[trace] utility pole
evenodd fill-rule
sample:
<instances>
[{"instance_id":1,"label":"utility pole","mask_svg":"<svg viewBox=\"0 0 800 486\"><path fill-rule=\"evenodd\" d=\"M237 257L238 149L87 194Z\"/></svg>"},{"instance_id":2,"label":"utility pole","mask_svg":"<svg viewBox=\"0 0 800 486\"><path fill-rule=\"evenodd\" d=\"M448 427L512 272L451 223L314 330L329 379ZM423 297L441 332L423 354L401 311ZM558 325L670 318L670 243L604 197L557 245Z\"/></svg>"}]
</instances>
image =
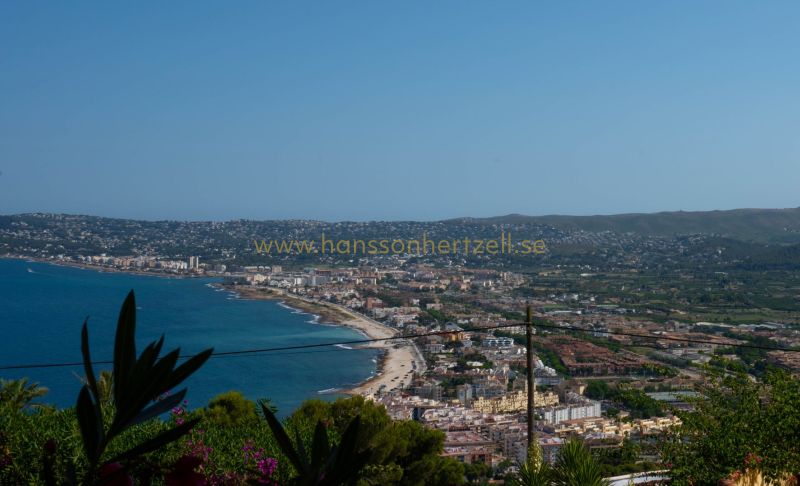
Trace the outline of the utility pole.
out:
<instances>
[{"instance_id":1,"label":"utility pole","mask_svg":"<svg viewBox=\"0 0 800 486\"><path fill-rule=\"evenodd\" d=\"M531 306L527 304L526 311L526 342L527 364L527 386L528 390L527 405L527 420L528 448L529 454L534 445L538 445L535 435L534 419L535 415L534 411L535 405L535 385L534 368L532 346L532 317Z\"/></svg>"}]
</instances>

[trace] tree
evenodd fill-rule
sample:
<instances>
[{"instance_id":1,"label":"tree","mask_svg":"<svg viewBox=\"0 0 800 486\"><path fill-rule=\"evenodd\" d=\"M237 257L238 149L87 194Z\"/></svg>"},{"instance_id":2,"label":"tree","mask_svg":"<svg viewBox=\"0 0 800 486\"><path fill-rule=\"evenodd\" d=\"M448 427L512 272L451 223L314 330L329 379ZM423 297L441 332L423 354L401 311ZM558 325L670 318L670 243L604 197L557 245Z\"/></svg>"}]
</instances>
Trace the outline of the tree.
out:
<instances>
[{"instance_id":1,"label":"tree","mask_svg":"<svg viewBox=\"0 0 800 486\"><path fill-rule=\"evenodd\" d=\"M269 409L273 414L277 414L278 413L278 409L276 405L274 404L270 398L262 398L258 400L259 409L260 408L265 407Z\"/></svg>"},{"instance_id":2,"label":"tree","mask_svg":"<svg viewBox=\"0 0 800 486\"><path fill-rule=\"evenodd\" d=\"M491 465L481 462L464 464L464 472L467 480L472 483L490 478L492 474L492 469Z\"/></svg>"},{"instance_id":3,"label":"tree","mask_svg":"<svg viewBox=\"0 0 800 486\"><path fill-rule=\"evenodd\" d=\"M256 422L258 417L254 403L246 399L241 392L235 391L229 391L218 395L210 400L208 405L201 413L203 419L215 424L224 426L237 425L243 425ZM271 407L267 403L266 407Z\"/></svg>"},{"instance_id":4,"label":"tree","mask_svg":"<svg viewBox=\"0 0 800 486\"><path fill-rule=\"evenodd\" d=\"M325 425L322 420L317 421L311 446L307 448L296 430L295 443L293 443L280 423L267 405L262 405L262 411L281 449L298 473L290 483L299 486L331 486L355 483L368 458L368 452L357 448L357 440L360 430L360 416L356 416L347 426L339 444L331 446Z\"/></svg>"},{"instance_id":5,"label":"tree","mask_svg":"<svg viewBox=\"0 0 800 486\"><path fill-rule=\"evenodd\" d=\"M746 463L756 462L766 478L773 480L787 474L800 472L800 411L800 381L783 371L771 371L765 375L764 381L756 381L744 374L722 374L716 371L709 371L707 384L700 390L701 396L694 399L694 411L677 412L683 423L668 436L663 447L664 462L671 465L672 484L680 485L697 484L713 484L746 467Z\"/></svg>"},{"instance_id":6,"label":"tree","mask_svg":"<svg viewBox=\"0 0 800 486\"><path fill-rule=\"evenodd\" d=\"M329 432L334 438L343 436L349 423L357 416L361 419L356 449L369 451L368 459L359 477L359 485L373 484L405 486L418 485L458 485L464 482L464 466L456 460L439 456L443 450L444 432L429 429L414 421L392 421L387 414L384 407L361 397L353 397L328 403L320 400L311 400L304 403L287 421L288 426L307 431L309 437L315 423L326 423Z\"/></svg>"},{"instance_id":7,"label":"tree","mask_svg":"<svg viewBox=\"0 0 800 486\"><path fill-rule=\"evenodd\" d=\"M98 397L102 404L109 404L109 405L113 403L113 373L107 370L102 370L97 380Z\"/></svg>"},{"instance_id":8,"label":"tree","mask_svg":"<svg viewBox=\"0 0 800 486\"><path fill-rule=\"evenodd\" d=\"M586 387L585 392L586 397L598 400L602 400L613 396L613 392L609 386L605 381L599 380L589 380Z\"/></svg>"},{"instance_id":9,"label":"tree","mask_svg":"<svg viewBox=\"0 0 800 486\"><path fill-rule=\"evenodd\" d=\"M528 461L527 463L521 466L518 474L509 478L506 482L512 486L548 486L552 485L552 468L546 463L541 463L538 467Z\"/></svg>"},{"instance_id":10,"label":"tree","mask_svg":"<svg viewBox=\"0 0 800 486\"><path fill-rule=\"evenodd\" d=\"M561 447L555 465L552 467L542 460L538 446L532 449L526 462L521 466L518 474L509 478L509 483L513 486L605 486L609 483L602 476L600 466L581 442L573 438Z\"/></svg>"},{"instance_id":11,"label":"tree","mask_svg":"<svg viewBox=\"0 0 800 486\"><path fill-rule=\"evenodd\" d=\"M371 443L373 454L370 461L381 464L395 464L401 468L403 472L402 477L397 482L384 484L393 484L405 486L418 485L455 485L464 483L464 466L456 460L439 456L443 450L444 438L444 433L440 431L429 429L414 421L392 422L382 430L378 432Z\"/></svg>"},{"instance_id":12,"label":"tree","mask_svg":"<svg viewBox=\"0 0 800 486\"><path fill-rule=\"evenodd\" d=\"M103 406L110 407L113 405L113 376L112 371L102 370L96 379L96 383L98 394L98 398ZM81 382L85 385L89 385L87 377L82 377Z\"/></svg>"},{"instance_id":13,"label":"tree","mask_svg":"<svg viewBox=\"0 0 800 486\"><path fill-rule=\"evenodd\" d=\"M553 486L605 486L609 482L603 478L600 467L583 444L583 443L576 439L572 439L562 446L559 452L553 471Z\"/></svg>"},{"instance_id":14,"label":"tree","mask_svg":"<svg viewBox=\"0 0 800 486\"><path fill-rule=\"evenodd\" d=\"M506 481L512 486L551 486L553 478L553 470L547 462L543 461L541 448L538 443L534 442L529 449L527 459L525 464L521 465L519 472L516 476L512 476Z\"/></svg>"},{"instance_id":15,"label":"tree","mask_svg":"<svg viewBox=\"0 0 800 486\"><path fill-rule=\"evenodd\" d=\"M36 399L48 394L48 389L40 386L38 383L30 383L26 377L18 380L8 380L0 379L0 404L10 407L11 410L18 411L33 407L39 407L42 405L31 403Z\"/></svg>"}]
</instances>

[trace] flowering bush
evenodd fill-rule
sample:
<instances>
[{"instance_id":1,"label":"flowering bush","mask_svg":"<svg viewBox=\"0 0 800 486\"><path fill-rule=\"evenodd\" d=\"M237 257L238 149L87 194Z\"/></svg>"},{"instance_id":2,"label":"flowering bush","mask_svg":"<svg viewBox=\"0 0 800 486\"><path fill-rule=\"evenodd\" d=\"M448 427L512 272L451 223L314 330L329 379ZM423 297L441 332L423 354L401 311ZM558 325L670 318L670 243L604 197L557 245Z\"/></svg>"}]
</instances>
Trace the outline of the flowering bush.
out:
<instances>
[{"instance_id":1,"label":"flowering bush","mask_svg":"<svg viewBox=\"0 0 800 486\"><path fill-rule=\"evenodd\" d=\"M276 472L278 463L276 459L268 456L263 448L257 448L255 444L252 440L247 440L242 448L243 457L243 461L246 467L251 470L255 470L257 479L261 484L274 485L278 484L273 476Z\"/></svg>"}]
</instances>

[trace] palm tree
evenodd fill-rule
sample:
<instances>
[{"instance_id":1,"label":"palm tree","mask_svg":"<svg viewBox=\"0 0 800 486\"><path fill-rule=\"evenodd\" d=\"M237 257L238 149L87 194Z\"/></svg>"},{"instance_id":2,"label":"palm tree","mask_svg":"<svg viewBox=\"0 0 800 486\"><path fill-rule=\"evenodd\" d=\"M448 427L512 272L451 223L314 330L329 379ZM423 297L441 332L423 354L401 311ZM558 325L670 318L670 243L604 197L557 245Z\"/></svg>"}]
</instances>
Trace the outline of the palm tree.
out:
<instances>
[{"instance_id":1,"label":"palm tree","mask_svg":"<svg viewBox=\"0 0 800 486\"><path fill-rule=\"evenodd\" d=\"M8 380L0 379L0 404L8 405L11 409L19 411L28 408L41 407L41 404L33 404L32 401L47 394L49 390L45 387L38 386L38 383L29 383L27 378L23 378L18 380Z\"/></svg>"},{"instance_id":2,"label":"palm tree","mask_svg":"<svg viewBox=\"0 0 800 486\"><path fill-rule=\"evenodd\" d=\"M609 484L607 480L603 478L598 464L585 447L582 442L576 439L572 439L565 444L559 452L553 471L553 484L556 486L606 486Z\"/></svg>"},{"instance_id":3,"label":"palm tree","mask_svg":"<svg viewBox=\"0 0 800 486\"><path fill-rule=\"evenodd\" d=\"M550 486L552 483L552 469L547 462L543 460L541 448L537 442L534 442L529 449L526 463L521 466L518 474L509 480L510 486Z\"/></svg>"},{"instance_id":4,"label":"palm tree","mask_svg":"<svg viewBox=\"0 0 800 486\"><path fill-rule=\"evenodd\" d=\"M520 467L519 473L507 482L512 486L550 486L552 483L552 468L545 462L541 463L537 466L529 461Z\"/></svg>"},{"instance_id":5,"label":"palm tree","mask_svg":"<svg viewBox=\"0 0 800 486\"><path fill-rule=\"evenodd\" d=\"M98 397L101 404L105 406L109 406L113 404L113 372L104 369L96 378L96 382L98 393ZM83 377L76 374L74 375L80 380L83 385L89 386L90 383L87 377Z\"/></svg>"},{"instance_id":6,"label":"palm tree","mask_svg":"<svg viewBox=\"0 0 800 486\"><path fill-rule=\"evenodd\" d=\"M262 398L257 401L257 402L259 406L264 407L270 411L274 414L278 414L278 410L277 406L273 404L271 399L269 398Z\"/></svg>"},{"instance_id":7,"label":"palm tree","mask_svg":"<svg viewBox=\"0 0 800 486\"><path fill-rule=\"evenodd\" d=\"M113 373L107 370L102 370L97 380L97 387L100 401L104 404L111 404L113 401Z\"/></svg>"},{"instance_id":8,"label":"palm tree","mask_svg":"<svg viewBox=\"0 0 800 486\"><path fill-rule=\"evenodd\" d=\"M534 446L529 454L528 460L521 466L518 474L510 479L509 483L513 486L608 486L608 481L603 478L599 466L589 452L579 440L573 439L564 444L559 453L555 466L552 467L542 460L540 448Z\"/></svg>"}]
</instances>

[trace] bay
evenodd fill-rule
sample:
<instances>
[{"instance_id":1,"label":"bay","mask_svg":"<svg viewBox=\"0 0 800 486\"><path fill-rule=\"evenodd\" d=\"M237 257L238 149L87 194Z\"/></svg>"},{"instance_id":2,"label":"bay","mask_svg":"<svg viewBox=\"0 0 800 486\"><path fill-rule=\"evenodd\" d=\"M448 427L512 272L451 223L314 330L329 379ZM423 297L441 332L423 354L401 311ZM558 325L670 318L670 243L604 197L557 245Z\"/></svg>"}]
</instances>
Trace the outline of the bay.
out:
<instances>
[{"instance_id":1,"label":"bay","mask_svg":"<svg viewBox=\"0 0 800 486\"><path fill-rule=\"evenodd\" d=\"M181 354L195 353L210 346L220 352L281 347L363 339L362 335L351 329L317 322L317 317L294 310L274 301L243 300L211 286L216 280L208 278L176 278L109 272L14 259L0 259L0 366L47 363L80 362L80 329L88 315L92 358L97 361L112 359L114 333L119 309L129 290L135 290L137 306L137 342L139 351L148 342L166 335L164 350L181 347ZM270 398L284 416L308 398L332 398L327 392L345 389L368 378L375 371L377 352L371 349L346 349L335 345L303 350L211 358L187 383L189 408L203 406L215 395L230 390L240 390L249 399ZM0 378L11 379L26 377L50 389L42 401L62 407L73 406L81 385L82 367L72 366L55 368L0 370ZM96 366L96 370L111 369L109 364Z\"/></svg>"}]
</instances>

